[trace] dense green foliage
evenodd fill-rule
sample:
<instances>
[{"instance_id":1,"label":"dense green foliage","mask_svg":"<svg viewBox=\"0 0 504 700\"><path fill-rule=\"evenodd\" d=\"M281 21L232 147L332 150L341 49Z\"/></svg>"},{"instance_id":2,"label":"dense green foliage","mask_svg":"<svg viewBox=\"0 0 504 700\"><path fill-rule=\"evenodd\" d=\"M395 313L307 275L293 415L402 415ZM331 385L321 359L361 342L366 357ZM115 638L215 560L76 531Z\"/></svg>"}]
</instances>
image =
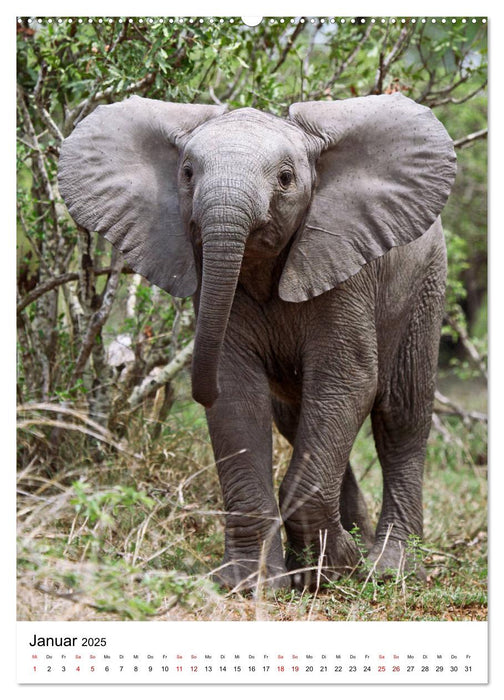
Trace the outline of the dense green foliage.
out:
<instances>
[{"instance_id":1,"label":"dense green foliage","mask_svg":"<svg viewBox=\"0 0 504 700\"><path fill-rule=\"evenodd\" d=\"M195 590L191 579L181 584L172 570L180 569L185 577L203 572L219 547L220 529L199 513L189 517L182 487L203 469L204 488L194 490L201 511L218 511L218 487L204 466L211 463L201 409L187 401L188 385L185 369L190 358L193 321L190 300L175 301L132 273L102 239L75 226L59 197L56 178L59 146L76 124L100 104L121 100L132 94L179 102L226 103L231 109L250 105L284 117L292 101L337 99L398 91L434 109L456 143L459 167L456 185L444 213L450 267L441 362L447 377L454 371L479 392L476 403L451 394L436 411L428 470L442 463L462 490L463 468L470 469L480 505L484 497L480 468L486 463L484 385L475 383L486 376L486 27L482 19L446 23L408 19L266 19L257 27L245 27L238 18L113 18L23 20L18 22L18 395L20 406L19 459L22 519L26 527L57 528L46 558L22 528L22 565L37 570L45 581L55 559L91 560L105 581L124 565L132 576L124 578L133 586L139 560L156 570L138 595L124 617L152 614L168 594L185 601ZM143 559L129 538L143 517L163 524L167 554L155 554L160 542L151 542ZM42 494L59 502L65 513L54 517L31 502ZM115 560L118 542L113 533L128 533L122 563ZM190 532L195 550L174 543ZM166 579L157 570L169 566L170 574ZM75 574L70 563L62 577ZM448 546L443 535L436 547Z\"/></svg>"}]
</instances>

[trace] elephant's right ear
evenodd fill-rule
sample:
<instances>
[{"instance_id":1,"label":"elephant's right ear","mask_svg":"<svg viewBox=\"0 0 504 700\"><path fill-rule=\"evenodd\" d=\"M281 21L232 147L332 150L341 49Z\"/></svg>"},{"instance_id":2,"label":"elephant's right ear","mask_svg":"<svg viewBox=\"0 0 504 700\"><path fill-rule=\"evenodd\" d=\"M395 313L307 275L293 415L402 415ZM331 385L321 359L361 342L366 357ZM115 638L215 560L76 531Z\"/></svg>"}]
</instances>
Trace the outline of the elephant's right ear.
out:
<instances>
[{"instance_id":1,"label":"elephant's right ear","mask_svg":"<svg viewBox=\"0 0 504 700\"><path fill-rule=\"evenodd\" d=\"M70 136L63 142L59 163L59 189L71 215L79 225L102 234L123 253L128 264L154 284L179 297L192 295L196 291L197 283L192 247L180 217L177 186L178 141L201 124L224 113L226 107L192 104L182 105L132 96L127 101L99 107L78 125Z\"/></svg>"},{"instance_id":2,"label":"elephant's right ear","mask_svg":"<svg viewBox=\"0 0 504 700\"><path fill-rule=\"evenodd\" d=\"M317 181L309 211L293 242L283 271L279 289L281 298L286 301L303 301L328 291L357 273L365 265L382 256L394 247L408 244L423 235L438 217L449 195L456 173L456 160L452 141L445 129L429 109L396 92L391 95L375 95L342 100L298 103L290 107L289 118L319 144L320 154L316 164Z\"/></svg>"}]
</instances>

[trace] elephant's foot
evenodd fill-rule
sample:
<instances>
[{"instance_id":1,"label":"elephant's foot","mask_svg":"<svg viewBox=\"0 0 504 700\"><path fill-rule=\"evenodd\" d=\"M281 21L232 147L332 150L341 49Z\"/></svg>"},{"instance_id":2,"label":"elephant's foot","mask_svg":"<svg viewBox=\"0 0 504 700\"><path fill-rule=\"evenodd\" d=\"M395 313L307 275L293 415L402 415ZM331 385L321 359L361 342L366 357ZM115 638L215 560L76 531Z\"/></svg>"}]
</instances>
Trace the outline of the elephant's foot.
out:
<instances>
[{"instance_id":1,"label":"elephant's foot","mask_svg":"<svg viewBox=\"0 0 504 700\"><path fill-rule=\"evenodd\" d=\"M214 581L224 588L235 591L253 591L260 587L272 589L290 588L290 581L283 559L276 562L260 560L256 557L241 554L233 557L226 554L221 566L215 573L213 577Z\"/></svg>"},{"instance_id":2,"label":"elephant's foot","mask_svg":"<svg viewBox=\"0 0 504 700\"><path fill-rule=\"evenodd\" d=\"M287 548L286 566L290 573L292 585L299 590L306 588L313 591L320 585L352 573L357 567L361 557L358 547L350 534L341 528L331 534L327 531L320 531L318 537L310 540L305 536L303 537L304 543L290 543Z\"/></svg>"},{"instance_id":3,"label":"elephant's foot","mask_svg":"<svg viewBox=\"0 0 504 700\"><path fill-rule=\"evenodd\" d=\"M361 573L361 577L367 576L371 575L381 580L385 580L406 574L413 575L420 580L426 580L426 574L418 555L417 547L407 542L400 540L395 540L390 538L387 540L378 540L372 547L366 560L367 570Z\"/></svg>"}]
</instances>

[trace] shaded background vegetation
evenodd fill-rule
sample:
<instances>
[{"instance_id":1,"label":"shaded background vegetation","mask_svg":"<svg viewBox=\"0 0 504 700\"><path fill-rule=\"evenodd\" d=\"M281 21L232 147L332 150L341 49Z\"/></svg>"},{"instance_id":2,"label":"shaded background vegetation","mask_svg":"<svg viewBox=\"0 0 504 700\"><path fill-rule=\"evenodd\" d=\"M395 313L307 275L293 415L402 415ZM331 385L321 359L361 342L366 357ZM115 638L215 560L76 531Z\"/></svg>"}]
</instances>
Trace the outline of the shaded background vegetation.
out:
<instances>
[{"instance_id":1,"label":"shaded background vegetation","mask_svg":"<svg viewBox=\"0 0 504 700\"><path fill-rule=\"evenodd\" d=\"M273 618L426 619L483 617L486 597L486 217L486 24L479 18L444 22L409 18L264 19L258 27L245 27L239 18L95 18L23 18L18 21L18 257L18 438L20 561L20 619L99 616L142 618L148 616L242 619L264 615ZM346 582L328 589L323 604L307 595L285 594L263 603L222 597L205 576L218 563L222 547L221 502L202 410L190 400L189 374L194 324L191 300L174 300L131 271L103 239L74 225L58 194L56 175L60 143L94 107L135 94L168 101L226 103L230 109L251 106L285 117L292 101L337 99L399 91L434 110L455 141L460 170L444 215L450 269L440 361L440 380L426 470L426 541L423 552L430 571L429 591L420 593L413 582L398 581L380 589ZM381 480L368 425L364 425L355 448L354 460L375 519L379 510ZM275 480L282 479L290 450L277 435L275 446Z\"/></svg>"}]
</instances>

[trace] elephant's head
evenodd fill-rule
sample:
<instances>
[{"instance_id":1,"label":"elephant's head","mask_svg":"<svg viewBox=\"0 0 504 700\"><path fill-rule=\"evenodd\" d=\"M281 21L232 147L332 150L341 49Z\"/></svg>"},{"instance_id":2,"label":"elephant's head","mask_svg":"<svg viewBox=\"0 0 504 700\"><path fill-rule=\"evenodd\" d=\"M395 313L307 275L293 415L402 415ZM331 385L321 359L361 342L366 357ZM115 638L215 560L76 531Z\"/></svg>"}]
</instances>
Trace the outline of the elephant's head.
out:
<instances>
[{"instance_id":1,"label":"elephant's head","mask_svg":"<svg viewBox=\"0 0 504 700\"><path fill-rule=\"evenodd\" d=\"M328 291L395 246L405 244L422 235L437 218L447 198L456 171L452 141L430 110L400 95L358 98L333 102L313 102L292 104L287 121L249 108L228 112L220 106L181 105L136 97L98 109L80 123L61 148L59 180L61 192L74 219L85 228L98 231L120 249L133 269L177 297L198 294L199 305L193 368L193 396L205 406L211 406L218 395L218 363L244 254L262 257L276 256L292 242L278 288L281 299L297 303Z\"/></svg>"}]
</instances>

